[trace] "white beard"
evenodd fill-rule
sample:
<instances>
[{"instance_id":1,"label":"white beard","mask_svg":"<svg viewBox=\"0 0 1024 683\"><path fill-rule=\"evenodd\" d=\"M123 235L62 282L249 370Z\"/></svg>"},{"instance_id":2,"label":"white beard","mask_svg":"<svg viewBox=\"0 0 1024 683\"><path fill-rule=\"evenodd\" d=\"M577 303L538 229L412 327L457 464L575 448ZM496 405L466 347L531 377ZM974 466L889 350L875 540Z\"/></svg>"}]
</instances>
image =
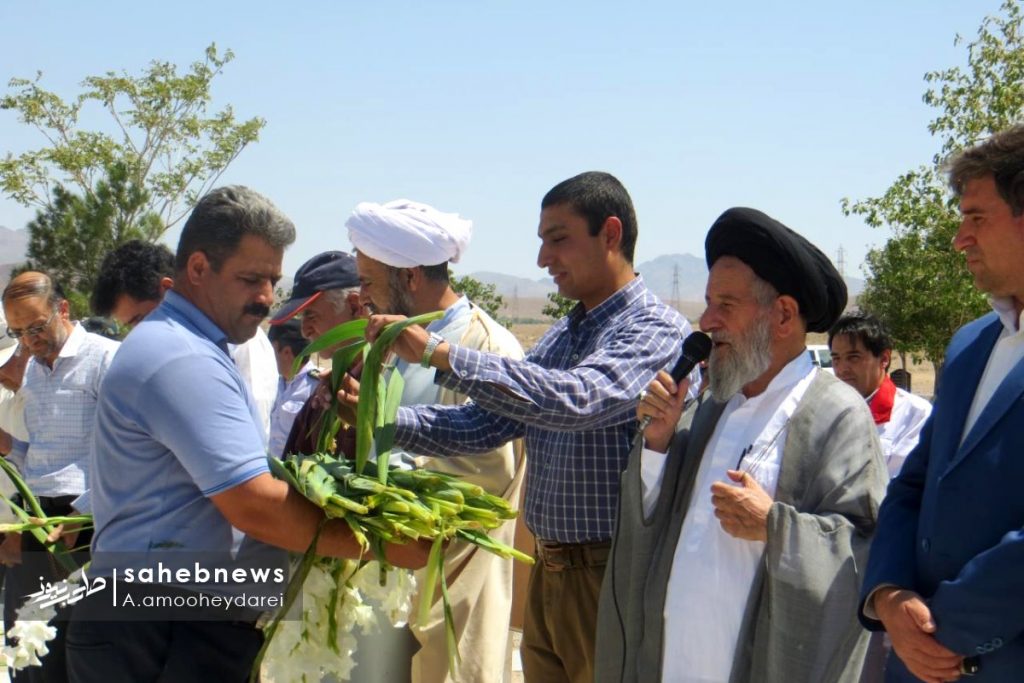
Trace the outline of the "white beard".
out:
<instances>
[{"instance_id":1,"label":"white beard","mask_svg":"<svg viewBox=\"0 0 1024 683\"><path fill-rule=\"evenodd\" d=\"M714 398L723 403L740 391L742 387L758 378L769 368L771 361L771 325L767 315L761 315L754 319L747 330L734 338L723 338L724 335L712 335L713 341L725 341L730 343L730 350L723 355L714 346L710 355L708 368L709 388Z\"/></svg>"}]
</instances>

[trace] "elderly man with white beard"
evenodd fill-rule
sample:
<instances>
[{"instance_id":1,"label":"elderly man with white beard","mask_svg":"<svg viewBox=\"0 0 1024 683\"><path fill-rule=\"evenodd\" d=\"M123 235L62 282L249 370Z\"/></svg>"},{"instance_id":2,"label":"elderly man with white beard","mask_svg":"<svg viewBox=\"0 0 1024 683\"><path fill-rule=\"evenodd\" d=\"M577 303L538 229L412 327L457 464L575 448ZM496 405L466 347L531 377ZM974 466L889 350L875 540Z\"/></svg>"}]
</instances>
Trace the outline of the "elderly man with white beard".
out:
<instances>
[{"instance_id":1,"label":"elderly man with white beard","mask_svg":"<svg viewBox=\"0 0 1024 683\"><path fill-rule=\"evenodd\" d=\"M662 371L648 387L638 408L638 418L652 418L623 473L619 517L599 607L597 682L665 680L692 683L856 682L859 678L868 640L856 620L858 586L888 476L870 412L855 390L813 366L804 348L807 331L825 332L841 314L846 302L846 286L828 259L807 240L759 211L740 208L727 210L710 229L704 246L710 271L700 326L714 340L709 366L711 400L683 411L687 386Z\"/></svg>"}]
</instances>

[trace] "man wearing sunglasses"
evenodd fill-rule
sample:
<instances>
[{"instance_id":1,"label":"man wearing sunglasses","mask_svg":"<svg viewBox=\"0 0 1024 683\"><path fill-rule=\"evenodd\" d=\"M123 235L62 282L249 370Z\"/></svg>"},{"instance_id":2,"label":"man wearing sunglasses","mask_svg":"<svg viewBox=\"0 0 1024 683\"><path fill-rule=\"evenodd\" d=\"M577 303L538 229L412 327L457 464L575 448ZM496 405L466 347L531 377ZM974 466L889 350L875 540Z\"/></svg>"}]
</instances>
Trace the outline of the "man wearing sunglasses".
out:
<instances>
[{"instance_id":1,"label":"man wearing sunglasses","mask_svg":"<svg viewBox=\"0 0 1024 683\"><path fill-rule=\"evenodd\" d=\"M102 336L87 332L81 325L70 320L69 304L59 284L46 273L29 271L14 278L3 291L2 302L7 321L5 335L18 341L30 353L19 394L24 396L24 414L28 437L27 443L16 440L8 457L18 468L47 515L66 515L72 512L72 502L87 490L89 452L99 387L119 344ZM41 581L56 581L60 579L43 546L30 534L22 534L22 561L7 571L4 606L4 622L11 625L27 594L38 591ZM18 680L50 680L52 675L65 670L64 627L69 614L59 609L56 621L58 633L40 667L32 667L19 673ZM71 546L88 545L88 534L65 534L64 542Z\"/></svg>"}]
</instances>

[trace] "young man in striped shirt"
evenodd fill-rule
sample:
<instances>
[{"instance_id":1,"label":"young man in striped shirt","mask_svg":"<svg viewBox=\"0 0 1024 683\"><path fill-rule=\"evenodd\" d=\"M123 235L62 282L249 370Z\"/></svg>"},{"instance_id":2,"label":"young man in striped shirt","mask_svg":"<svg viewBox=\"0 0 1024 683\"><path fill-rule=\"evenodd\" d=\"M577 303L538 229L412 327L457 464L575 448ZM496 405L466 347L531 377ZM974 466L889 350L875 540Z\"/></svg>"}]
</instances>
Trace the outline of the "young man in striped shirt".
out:
<instances>
[{"instance_id":1,"label":"young man in striped shirt","mask_svg":"<svg viewBox=\"0 0 1024 683\"><path fill-rule=\"evenodd\" d=\"M587 172L557 184L543 199L538 236L541 242L537 263L552 276L560 294L579 302L570 314L552 326L522 361L439 341L420 327L408 327L393 348L403 359L437 369L435 383L470 397L472 402L462 406L422 406L400 409L396 441L403 449L434 455L462 455L487 451L513 438L525 438L527 457L525 520L537 539L538 562L531 573L521 653L527 681L593 681L597 603L615 521L620 476L637 430L635 414L638 394L658 371L672 365L691 329L685 318L655 297L632 267L637 227L632 201L623 185L609 173ZM373 316L367 335L372 338L393 316ZM695 396L700 381L695 372L691 386Z\"/></svg>"}]
</instances>

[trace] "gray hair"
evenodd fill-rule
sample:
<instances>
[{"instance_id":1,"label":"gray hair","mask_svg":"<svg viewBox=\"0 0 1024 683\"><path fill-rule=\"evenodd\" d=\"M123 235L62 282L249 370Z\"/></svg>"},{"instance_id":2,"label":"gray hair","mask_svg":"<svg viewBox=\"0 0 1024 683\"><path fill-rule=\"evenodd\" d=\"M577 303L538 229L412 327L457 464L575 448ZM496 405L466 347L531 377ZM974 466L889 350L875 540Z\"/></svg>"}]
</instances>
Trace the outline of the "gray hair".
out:
<instances>
[{"instance_id":1,"label":"gray hair","mask_svg":"<svg viewBox=\"0 0 1024 683\"><path fill-rule=\"evenodd\" d=\"M353 293L357 294L361 291L359 287L348 287L346 288L341 288L324 290L322 296L332 307L335 312L339 314L347 312L347 299Z\"/></svg>"},{"instance_id":2,"label":"gray hair","mask_svg":"<svg viewBox=\"0 0 1024 683\"><path fill-rule=\"evenodd\" d=\"M269 199L246 187L237 185L217 188L202 197L193 210L183 229L176 253L175 266L178 271L184 270L191 255L199 250L204 253L215 271L219 271L225 260L235 253L243 237L249 235L261 238L274 248L283 249L295 241L295 225Z\"/></svg>"},{"instance_id":3,"label":"gray hair","mask_svg":"<svg viewBox=\"0 0 1024 683\"><path fill-rule=\"evenodd\" d=\"M780 296L778 291L772 284L755 274L753 278L752 289L754 299L761 308L766 308L772 305L776 299Z\"/></svg>"}]
</instances>

